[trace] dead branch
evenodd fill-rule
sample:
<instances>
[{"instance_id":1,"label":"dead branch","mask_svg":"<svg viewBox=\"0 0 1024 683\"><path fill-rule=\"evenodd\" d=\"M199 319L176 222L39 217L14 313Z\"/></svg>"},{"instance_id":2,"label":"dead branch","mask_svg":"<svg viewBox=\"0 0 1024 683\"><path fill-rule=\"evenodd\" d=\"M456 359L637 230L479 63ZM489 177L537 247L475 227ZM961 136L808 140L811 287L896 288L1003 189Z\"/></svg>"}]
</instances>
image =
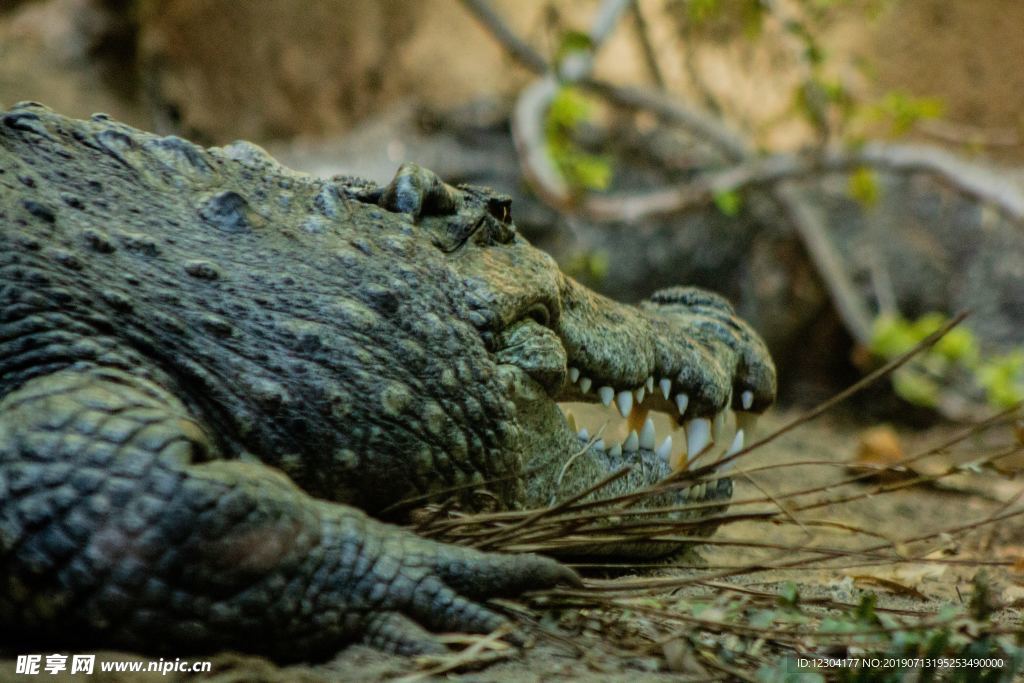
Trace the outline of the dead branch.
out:
<instances>
[{"instance_id":1,"label":"dead branch","mask_svg":"<svg viewBox=\"0 0 1024 683\"><path fill-rule=\"evenodd\" d=\"M1017 147L1024 144L1024 140L1013 128L988 128L938 119L926 119L916 123L916 129L925 135L944 142L972 147L1007 148Z\"/></svg>"},{"instance_id":2,"label":"dead branch","mask_svg":"<svg viewBox=\"0 0 1024 683\"><path fill-rule=\"evenodd\" d=\"M837 311L854 341L862 347L870 346L872 335L872 321L874 317L849 274L841 254L829 235L825 217L819 209L801 198L799 188L791 181L786 181L775 187L772 193L794 227L832 298Z\"/></svg>"},{"instance_id":3,"label":"dead branch","mask_svg":"<svg viewBox=\"0 0 1024 683\"><path fill-rule=\"evenodd\" d=\"M631 4L631 12L634 20L633 24L642 53L646 67L659 90L663 90L666 84L650 38L648 23L638 0L634 0Z\"/></svg>"},{"instance_id":4,"label":"dead branch","mask_svg":"<svg viewBox=\"0 0 1024 683\"><path fill-rule=\"evenodd\" d=\"M1011 220L1024 222L1024 191L1018 185L989 169L957 157L943 150L919 145L869 143L861 148L852 150L833 150L823 154L779 154L752 158L724 169L709 171L688 180L685 185L639 193L594 195L579 205L581 210L594 219L633 221L656 215L683 212L707 206L717 194L728 191L743 192L766 188L787 180L799 180L831 173L845 173L864 167L886 172L910 174L917 173L932 175L945 185L981 203L992 205Z\"/></svg>"},{"instance_id":5,"label":"dead branch","mask_svg":"<svg viewBox=\"0 0 1024 683\"><path fill-rule=\"evenodd\" d=\"M544 124L546 113L559 88L558 82L554 75L547 75L533 82L522 90L514 106L511 119L511 130L522 172L528 183L545 203L560 211L567 211L573 203L573 193L547 149Z\"/></svg>"},{"instance_id":6,"label":"dead branch","mask_svg":"<svg viewBox=\"0 0 1024 683\"><path fill-rule=\"evenodd\" d=\"M486 0L460 0L474 18L508 51L511 56L533 72L540 74L547 72L548 68L546 60L527 43L519 38L494 11Z\"/></svg>"},{"instance_id":7,"label":"dead branch","mask_svg":"<svg viewBox=\"0 0 1024 683\"><path fill-rule=\"evenodd\" d=\"M961 159L943 150L920 146L871 143L858 150L837 150L821 155L777 155L752 159L724 170L705 174L677 188L668 188L640 194L593 196L582 201L579 208L593 218L635 221L651 215L673 213L709 205L717 194L728 191L748 191L766 187L777 200L801 239L832 297L838 313L856 342L865 346L870 342L872 314L846 271L842 258L828 234L824 219L812 205L798 197L800 191L794 184L797 179L829 173L846 172L865 167L888 172L929 174L953 190L996 209L1011 221L1024 224L1024 191L1018 185L988 169Z\"/></svg>"},{"instance_id":8,"label":"dead branch","mask_svg":"<svg viewBox=\"0 0 1024 683\"><path fill-rule=\"evenodd\" d=\"M619 107L650 112L666 125L687 129L697 138L714 146L731 161L738 162L754 155L754 149L743 138L726 126L717 118L700 110L686 106L668 95L648 89L632 86L621 86L595 79L584 79L580 85Z\"/></svg>"}]
</instances>

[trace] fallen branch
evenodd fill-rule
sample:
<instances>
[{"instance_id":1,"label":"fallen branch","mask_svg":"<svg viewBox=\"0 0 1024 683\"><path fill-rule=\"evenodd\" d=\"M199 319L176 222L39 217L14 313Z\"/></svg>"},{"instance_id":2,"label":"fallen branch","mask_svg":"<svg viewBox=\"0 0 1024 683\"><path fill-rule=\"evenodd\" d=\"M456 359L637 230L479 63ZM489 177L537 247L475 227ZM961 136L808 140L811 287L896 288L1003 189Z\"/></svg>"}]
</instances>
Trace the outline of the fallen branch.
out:
<instances>
[{"instance_id":1,"label":"fallen branch","mask_svg":"<svg viewBox=\"0 0 1024 683\"><path fill-rule=\"evenodd\" d=\"M644 88L629 86L621 86L595 79L585 79L580 82L580 86L601 96L609 102L623 108L646 111L654 115L666 125L680 127L688 130L698 139L708 143L715 147L731 161L738 162L753 156L756 151L742 137L713 116L697 109L686 106L670 96Z\"/></svg>"},{"instance_id":2,"label":"fallen branch","mask_svg":"<svg viewBox=\"0 0 1024 683\"><path fill-rule=\"evenodd\" d=\"M772 189L772 195L778 202L783 212L789 219L801 240L833 300L836 310L854 341L862 347L870 347L872 336L872 322L874 317L849 274L841 254L829 235L825 219L819 209L801 198L799 189L793 181L786 181Z\"/></svg>"},{"instance_id":3,"label":"fallen branch","mask_svg":"<svg viewBox=\"0 0 1024 683\"><path fill-rule=\"evenodd\" d=\"M1011 220L1024 222L1024 190L990 169L971 163L942 150L916 145L871 143L854 150L836 150L823 154L778 154L749 159L725 169L709 171L687 180L684 185L639 193L593 195L580 204L580 210L595 219L633 221L656 215L682 212L708 206L717 194L728 191L741 192L766 188L785 180L798 180L830 173L845 173L864 167L882 171L912 174L921 173L934 176L943 184L982 203L992 205Z\"/></svg>"},{"instance_id":4,"label":"fallen branch","mask_svg":"<svg viewBox=\"0 0 1024 683\"><path fill-rule=\"evenodd\" d=\"M650 38L648 23L639 2L633 1L631 5L631 12L634 20L633 25L640 45L646 68L658 88L664 90L666 82L658 62L653 45Z\"/></svg>"},{"instance_id":5,"label":"fallen branch","mask_svg":"<svg viewBox=\"0 0 1024 683\"><path fill-rule=\"evenodd\" d=\"M547 73L548 67L547 61L527 43L519 38L490 6L486 0L461 0L462 4L505 49L515 59L527 68L539 74Z\"/></svg>"},{"instance_id":6,"label":"fallen branch","mask_svg":"<svg viewBox=\"0 0 1024 683\"><path fill-rule=\"evenodd\" d=\"M1018 133L1011 128L987 128L975 126L938 119L924 119L916 123L916 129L925 135L935 138L944 142L972 147L1009 148L1021 146L1024 141Z\"/></svg>"},{"instance_id":7,"label":"fallen branch","mask_svg":"<svg viewBox=\"0 0 1024 683\"><path fill-rule=\"evenodd\" d=\"M521 91L512 111L511 130L521 170L527 182L546 204L560 211L565 211L571 208L574 196L569 186L547 148L545 134L546 113L559 88L559 84L555 76L550 74L533 82Z\"/></svg>"}]
</instances>

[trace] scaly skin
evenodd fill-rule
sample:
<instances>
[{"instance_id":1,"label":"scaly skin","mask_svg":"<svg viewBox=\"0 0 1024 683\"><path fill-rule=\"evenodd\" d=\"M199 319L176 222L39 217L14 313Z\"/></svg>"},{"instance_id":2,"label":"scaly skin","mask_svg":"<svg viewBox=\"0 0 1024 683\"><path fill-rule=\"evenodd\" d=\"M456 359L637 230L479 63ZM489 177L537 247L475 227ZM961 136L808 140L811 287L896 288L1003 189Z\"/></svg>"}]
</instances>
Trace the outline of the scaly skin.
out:
<instances>
[{"instance_id":1,"label":"scaly skin","mask_svg":"<svg viewBox=\"0 0 1024 683\"><path fill-rule=\"evenodd\" d=\"M433 631L490 632L503 619L478 601L578 580L573 573L547 558L488 554L432 542L370 517L407 498L457 490L467 508L480 488L505 507L543 505L579 491L609 474L624 458L596 448L564 467L581 446L554 401L596 399L566 376L576 367L597 386L636 387L649 376L674 378L673 390L689 396L688 419L713 415L729 406L760 412L774 400L775 372L761 342L718 297L694 290L669 289L636 308L609 302L563 275L548 256L531 248L515 231L507 198L480 188L451 188L423 169L406 165L386 189L352 178L318 179L288 171L247 142L208 151L176 138L152 136L100 117L82 123L27 103L0 116L0 629L32 643L115 646L176 652L237 648L284 658L323 656L354 640L409 654L439 649ZM628 456L645 465L616 483L611 494L654 482L669 470L648 448ZM636 545L617 551L655 555L666 550ZM724 478L706 497L729 495Z\"/></svg>"}]
</instances>

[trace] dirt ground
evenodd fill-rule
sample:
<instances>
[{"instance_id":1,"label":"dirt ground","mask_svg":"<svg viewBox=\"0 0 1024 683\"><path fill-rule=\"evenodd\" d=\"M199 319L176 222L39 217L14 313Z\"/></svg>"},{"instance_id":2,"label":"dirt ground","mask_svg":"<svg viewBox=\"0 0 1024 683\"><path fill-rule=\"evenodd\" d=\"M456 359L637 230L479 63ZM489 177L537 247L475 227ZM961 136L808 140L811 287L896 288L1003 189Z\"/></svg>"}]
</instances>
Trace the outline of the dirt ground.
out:
<instances>
[{"instance_id":1,"label":"dirt ground","mask_svg":"<svg viewBox=\"0 0 1024 683\"><path fill-rule=\"evenodd\" d=\"M724 527L699 552L706 566L698 570L661 569L620 576L619 582L640 576L714 576L726 569L791 560L799 548L809 546L854 549L892 540L905 554L907 561L857 564L846 558L830 568L819 562L800 569L751 571L715 581L744 589L781 593L793 581L802 599L824 598L855 606L868 591L876 593L879 607L933 614L969 599L973 576L984 568L995 602L1003 606L996 618L1009 626L1021 627L1020 605L1024 605L1024 578L1018 569L1024 553L1024 525L1017 519L964 532L941 535L922 544L901 546L899 541L974 522L1006 510L1024 491L1024 479L987 472L958 474L931 485L914 487L792 515L801 523L742 522ZM279 667L261 658L227 653L214 657L214 671L200 680L218 681L338 681L445 680L521 683L562 680L655 682L702 678L668 671L663 650L653 645L646 654L620 640L622 627L604 631L599 618L587 619L566 609L560 613L535 612L541 631L527 629L533 644L486 668L430 674L431 662L387 655L362 647L349 647L327 663ZM800 502L871 492L879 482L829 486L851 474L846 467L855 457L866 427L849 412L842 416L826 415L753 452L735 468L740 471L787 463L796 465L737 475L734 501L781 496L798 489L823 488ZM1005 426L980 437L973 438L915 466L918 472L937 472L952 463L965 463L1015 440L1011 428ZM920 452L949 439L959 428L943 426L924 429L894 428L904 455ZM770 412L761 425L762 436L800 415L796 410ZM726 587L687 587L680 595L703 596L728 593ZM157 680L156 673L130 676L94 676L93 680ZM13 661L0 662L0 681L12 679ZM845 530L813 526L824 519L843 523ZM778 549L745 547L743 541L780 545ZM138 659L138 655L103 653L109 660ZM761 504L753 506L733 505L731 512L772 507ZM1018 567L981 565L992 562L1018 562ZM159 680L187 680L173 673ZM1008 461L1007 472L1022 464Z\"/></svg>"}]
</instances>

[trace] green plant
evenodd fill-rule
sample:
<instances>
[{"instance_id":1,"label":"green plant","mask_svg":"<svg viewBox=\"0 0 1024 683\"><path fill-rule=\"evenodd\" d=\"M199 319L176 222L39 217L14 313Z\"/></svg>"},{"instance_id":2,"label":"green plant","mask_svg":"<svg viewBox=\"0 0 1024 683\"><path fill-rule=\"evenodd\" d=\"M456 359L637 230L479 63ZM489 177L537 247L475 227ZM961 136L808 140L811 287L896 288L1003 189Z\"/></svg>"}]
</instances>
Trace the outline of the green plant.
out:
<instances>
[{"instance_id":1,"label":"green plant","mask_svg":"<svg viewBox=\"0 0 1024 683\"><path fill-rule=\"evenodd\" d=\"M880 186L876 172L869 168L863 166L858 168L849 175L849 189L851 196L866 208L871 207L877 204L880 194Z\"/></svg>"},{"instance_id":2,"label":"green plant","mask_svg":"<svg viewBox=\"0 0 1024 683\"><path fill-rule=\"evenodd\" d=\"M968 375L986 402L996 408L1006 408L1024 401L1024 349L1015 349L1003 354L986 355L982 353L977 338L969 328L961 326L950 331L931 349L893 374L893 386L899 396L912 403L928 407L937 407L944 391L953 391L953 380L957 374ZM904 353L945 324L948 318L941 313L928 313L912 321L897 315L889 314L881 315L875 320L870 349L875 355L885 359L892 359Z\"/></svg>"},{"instance_id":3,"label":"green plant","mask_svg":"<svg viewBox=\"0 0 1024 683\"><path fill-rule=\"evenodd\" d=\"M742 196L736 190L725 190L714 193L713 200L715 205L723 215L731 218L738 215L742 207Z\"/></svg>"},{"instance_id":4,"label":"green plant","mask_svg":"<svg viewBox=\"0 0 1024 683\"><path fill-rule=\"evenodd\" d=\"M593 117L593 105L579 89L571 86L563 86L558 90L548 110L545 122L545 140L550 154L563 177L572 189L577 193L588 190L604 190L609 186L612 176L611 156L606 154L593 154L583 149L576 140L577 130Z\"/></svg>"},{"instance_id":5,"label":"green plant","mask_svg":"<svg viewBox=\"0 0 1024 683\"><path fill-rule=\"evenodd\" d=\"M889 122L891 136L899 136L905 134L919 121L938 118L944 113L945 106L942 100L929 97L914 97L902 91L892 91L885 94L880 101L866 108L868 117L876 121Z\"/></svg>"}]
</instances>

